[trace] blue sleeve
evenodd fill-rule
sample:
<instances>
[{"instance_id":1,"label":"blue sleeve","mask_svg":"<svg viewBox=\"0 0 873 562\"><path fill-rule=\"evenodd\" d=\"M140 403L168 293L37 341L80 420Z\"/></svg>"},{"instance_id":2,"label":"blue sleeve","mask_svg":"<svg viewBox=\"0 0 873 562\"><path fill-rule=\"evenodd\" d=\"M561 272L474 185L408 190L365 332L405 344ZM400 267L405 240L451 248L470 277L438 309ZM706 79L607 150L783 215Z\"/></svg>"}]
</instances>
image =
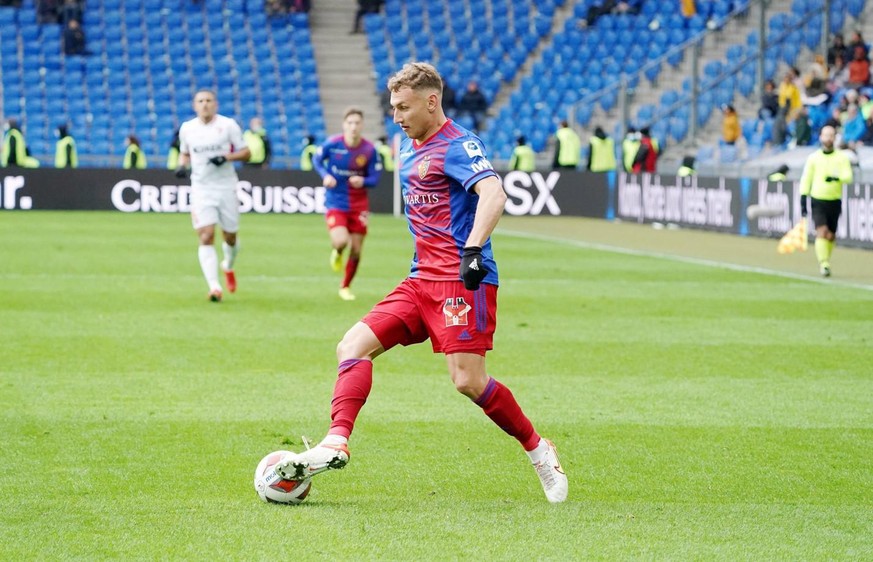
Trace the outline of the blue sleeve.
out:
<instances>
[{"instance_id":1,"label":"blue sleeve","mask_svg":"<svg viewBox=\"0 0 873 562\"><path fill-rule=\"evenodd\" d=\"M365 177L363 182L365 187L372 188L376 186L379 180L381 173L381 166L379 163L379 158L374 146L371 146L368 156L368 163Z\"/></svg>"},{"instance_id":2,"label":"blue sleeve","mask_svg":"<svg viewBox=\"0 0 873 562\"><path fill-rule=\"evenodd\" d=\"M327 143L319 145L315 153L312 158L313 169L323 178L330 173L325 164Z\"/></svg>"},{"instance_id":3,"label":"blue sleeve","mask_svg":"<svg viewBox=\"0 0 873 562\"><path fill-rule=\"evenodd\" d=\"M487 157L483 143L473 135L456 139L452 141L446 153L444 167L446 176L458 182L465 190L469 191L473 185L485 177L497 175Z\"/></svg>"}]
</instances>

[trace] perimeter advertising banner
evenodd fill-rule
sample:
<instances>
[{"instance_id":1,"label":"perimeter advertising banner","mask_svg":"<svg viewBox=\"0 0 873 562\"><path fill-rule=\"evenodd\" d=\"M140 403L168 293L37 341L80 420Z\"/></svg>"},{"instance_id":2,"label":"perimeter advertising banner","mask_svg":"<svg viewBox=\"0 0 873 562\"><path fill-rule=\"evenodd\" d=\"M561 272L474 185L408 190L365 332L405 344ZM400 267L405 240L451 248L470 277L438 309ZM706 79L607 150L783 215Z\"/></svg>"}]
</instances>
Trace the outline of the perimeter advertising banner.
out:
<instances>
[{"instance_id":1,"label":"perimeter advertising banner","mask_svg":"<svg viewBox=\"0 0 873 562\"><path fill-rule=\"evenodd\" d=\"M780 238L800 217L798 181L772 182L761 180L693 176L681 178L673 176L555 171L517 172L503 173L503 181L508 198L505 210L508 215L576 216L648 223L660 223L744 235ZM0 169L0 210L114 210L122 212L184 213L190 210L190 186L166 170L79 169L75 170L36 169ZM247 213L324 214L324 188L315 172L250 169L240 169L238 189L241 210ZM843 209L837 235L842 244L873 249L873 195L870 183L860 183L844 186ZM378 186L370 191L371 212L390 214L401 197L390 174L384 174ZM766 207L774 216L748 220L746 211L751 204Z\"/></svg>"}]
</instances>

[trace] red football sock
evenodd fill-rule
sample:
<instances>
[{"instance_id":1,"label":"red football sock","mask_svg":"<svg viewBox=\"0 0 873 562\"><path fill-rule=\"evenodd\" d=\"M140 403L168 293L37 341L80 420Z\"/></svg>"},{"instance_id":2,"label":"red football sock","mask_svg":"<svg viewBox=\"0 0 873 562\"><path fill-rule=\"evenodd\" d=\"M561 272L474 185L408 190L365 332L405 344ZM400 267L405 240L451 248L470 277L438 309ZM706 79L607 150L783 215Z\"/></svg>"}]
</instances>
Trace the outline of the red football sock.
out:
<instances>
[{"instance_id":1,"label":"red football sock","mask_svg":"<svg viewBox=\"0 0 873 562\"><path fill-rule=\"evenodd\" d=\"M351 286L350 284L356 273L360 259L360 257L349 257L346 264L345 274L342 285L343 288Z\"/></svg>"},{"instance_id":2,"label":"red football sock","mask_svg":"<svg viewBox=\"0 0 873 562\"><path fill-rule=\"evenodd\" d=\"M364 359L350 359L340 363L331 406L331 424L329 433L343 436L348 439L353 429L355 421L368 396L372 386L372 361Z\"/></svg>"},{"instance_id":3,"label":"red football sock","mask_svg":"<svg viewBox=\"0 0 873 562\"><path fill-rule=\"evenodd\" d=\"M489 380L484 391L475 401L483 410L487 416L508 434L516 438L527 452L535 449L540 439L532 424L523 412L509 389L493 378L489 377Z\"/></svg>"}]
</instances>

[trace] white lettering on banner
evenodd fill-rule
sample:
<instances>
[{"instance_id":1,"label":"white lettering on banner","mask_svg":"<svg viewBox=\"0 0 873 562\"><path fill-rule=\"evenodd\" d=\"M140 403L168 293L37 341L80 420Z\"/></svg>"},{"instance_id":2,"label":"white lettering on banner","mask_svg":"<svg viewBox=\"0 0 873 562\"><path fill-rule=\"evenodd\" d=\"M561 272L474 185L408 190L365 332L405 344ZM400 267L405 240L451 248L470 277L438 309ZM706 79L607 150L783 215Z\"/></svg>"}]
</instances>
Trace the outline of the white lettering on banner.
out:
<instances>
[{"instance_id":1,"label":"white lettering on banner","mask_svg":"<svg viewBox=\"0 0 873 562\"><path fill-rule=\"evenodd\" d=\"M16 209L31 210L33 202L31 196L22 196L17 200L16 193L25 186L25 181L24 176L5 176L0 187L0 191L2 191L2 208L9 210Z\"/></svg>"},{"instance_id":2,"label":"white lettering on banner","mask_svg":"<svg viewBox=\"0 0 873 562\"><path fill-rule=\"evenodd\" d=\"M757 219L757 227L760 231L782 235L793 227L791 221L789 210L790 210L790 205L789 197L783 191L783 182L776 182L777 190L775 193L767 191L769 183L768 179L758 180L758 205L768 209L774 209L779 208L783 209L783 214L775 217L761 217Z\"/></svg>"},{"instance_id":3,"label":"white lettering on banner","mask_svg":"<svg viewBox=\"0 0 873 562\"><path fill-rule=\"evenodd\" d=\"M190 186L163 185L159 187L152 185L142 184L134 179L125 179L116 183L111 190L110 198L115 209L124 212L148 212L165 213L186 212L190 211ZM125 198L130 199L130 194L125 191L133 192L134 196L130 202L126 202Z\"/></svg>"},{"instance_id":4,"label":"white lettering on banner","mask_svg":"<svg viewBox=\"0 0 873 562\"><path fill-rule=\"evenodd\" d=\"M844 204L847 226L847 235L848 239L868 242L873 241L873 200L871 200L871 184L856 184L844 193Z\"/></svg>"},{"instance_id":5,"label":"white lettering on banner","mask_svg":"<svg viewBox=\"0 0 873 562\"><path fill-rule=\"evenodd\" d=\"M240 201L240 211L262 213L324 213L324 188L283 186L252 186L250 182L240 180L237 191ZM113 208L123 212L147 212L170 213L190 211L190 186L164 185L160 186L146 185L132 179L124 179L114 185L110 195Z\"/></svg>"},{"instance_id":6,"label":"white lettering on banner","mask_svg":"<svg viewBox=\"0 0 873 562\"><path fill-rule=\"evenodd\" d=\"M327 212L324 204L325 196L325 188L304 186L299 188L292 186L253 186L249 181L240 181L238 185L238 194L240 201L240 211L244 213L250 212L263 213L284 213L288 214L301 213L307 214Z\"/></svg>"},{"instance_id":7,"label":"white lettering on banner","mask_svg":"<svg viewBox=\"0 0 873 562\"><path fill-rule=\"evenodd\" d=\"M646 174L634 176L623 173L619 175L617 198L617 218L635 219L639 222L650 221L665 221L715 227L732 227L735 219L730 211L734 193L726 188L725 178L718 178L718 188L706 188L698 186L698 177L682 178L677 177L675 184L667 186L661 184L661 176Z\"/></svg>"},{"instance_id":8,"label":"white lettering on banner","mask_svg":"<svg viewBox=\"0 0 873 562\"><path fill-rule=\"evenodd\" d=\"M560 178L560 173L556 171L550 172L547 178L543 178L542 173L536 172L531 173L516 171L511 171L504 178L504 188L508 196L504 211L511 215L540 215L546 207L551 215L561 215L561 210L553 196L552 192ZM529 188L535 187L537 195L535 199Z\"/></svg>"}]
</instances>

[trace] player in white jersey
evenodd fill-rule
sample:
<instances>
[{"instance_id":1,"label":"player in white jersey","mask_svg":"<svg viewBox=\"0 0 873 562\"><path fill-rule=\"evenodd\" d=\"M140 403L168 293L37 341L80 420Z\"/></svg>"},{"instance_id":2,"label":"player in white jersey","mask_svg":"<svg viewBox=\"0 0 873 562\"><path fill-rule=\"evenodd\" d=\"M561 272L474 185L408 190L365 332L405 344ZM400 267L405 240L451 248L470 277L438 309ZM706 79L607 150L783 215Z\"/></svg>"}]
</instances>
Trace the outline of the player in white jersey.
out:
<instances>
[{"instance_id":1,"label":"player in white jersey","mask_svg":"<svg viewBox=\"0 0 873 562\"><path fill-rule=\"evenodd\" d=\"M238 176L231 161L248 161L250 152L243 139L241 128L234 120L217 113L218 106L215 93L209 90L200 90L195 95L193 105L197 117L183 123L179 131L180 147L179 167L176 172L177 177L185 177L190 163L192 223L199 237L199 262L209 288L209 299L214 302L221 302L222 290L219 280L217 253L214 244L215 225L220 224L224 240L221 267L225 274L227 288L230 293L236 291L236 281L233 269L238 248L239 202L237 195Z\"/></svg>"}]
</instances>

